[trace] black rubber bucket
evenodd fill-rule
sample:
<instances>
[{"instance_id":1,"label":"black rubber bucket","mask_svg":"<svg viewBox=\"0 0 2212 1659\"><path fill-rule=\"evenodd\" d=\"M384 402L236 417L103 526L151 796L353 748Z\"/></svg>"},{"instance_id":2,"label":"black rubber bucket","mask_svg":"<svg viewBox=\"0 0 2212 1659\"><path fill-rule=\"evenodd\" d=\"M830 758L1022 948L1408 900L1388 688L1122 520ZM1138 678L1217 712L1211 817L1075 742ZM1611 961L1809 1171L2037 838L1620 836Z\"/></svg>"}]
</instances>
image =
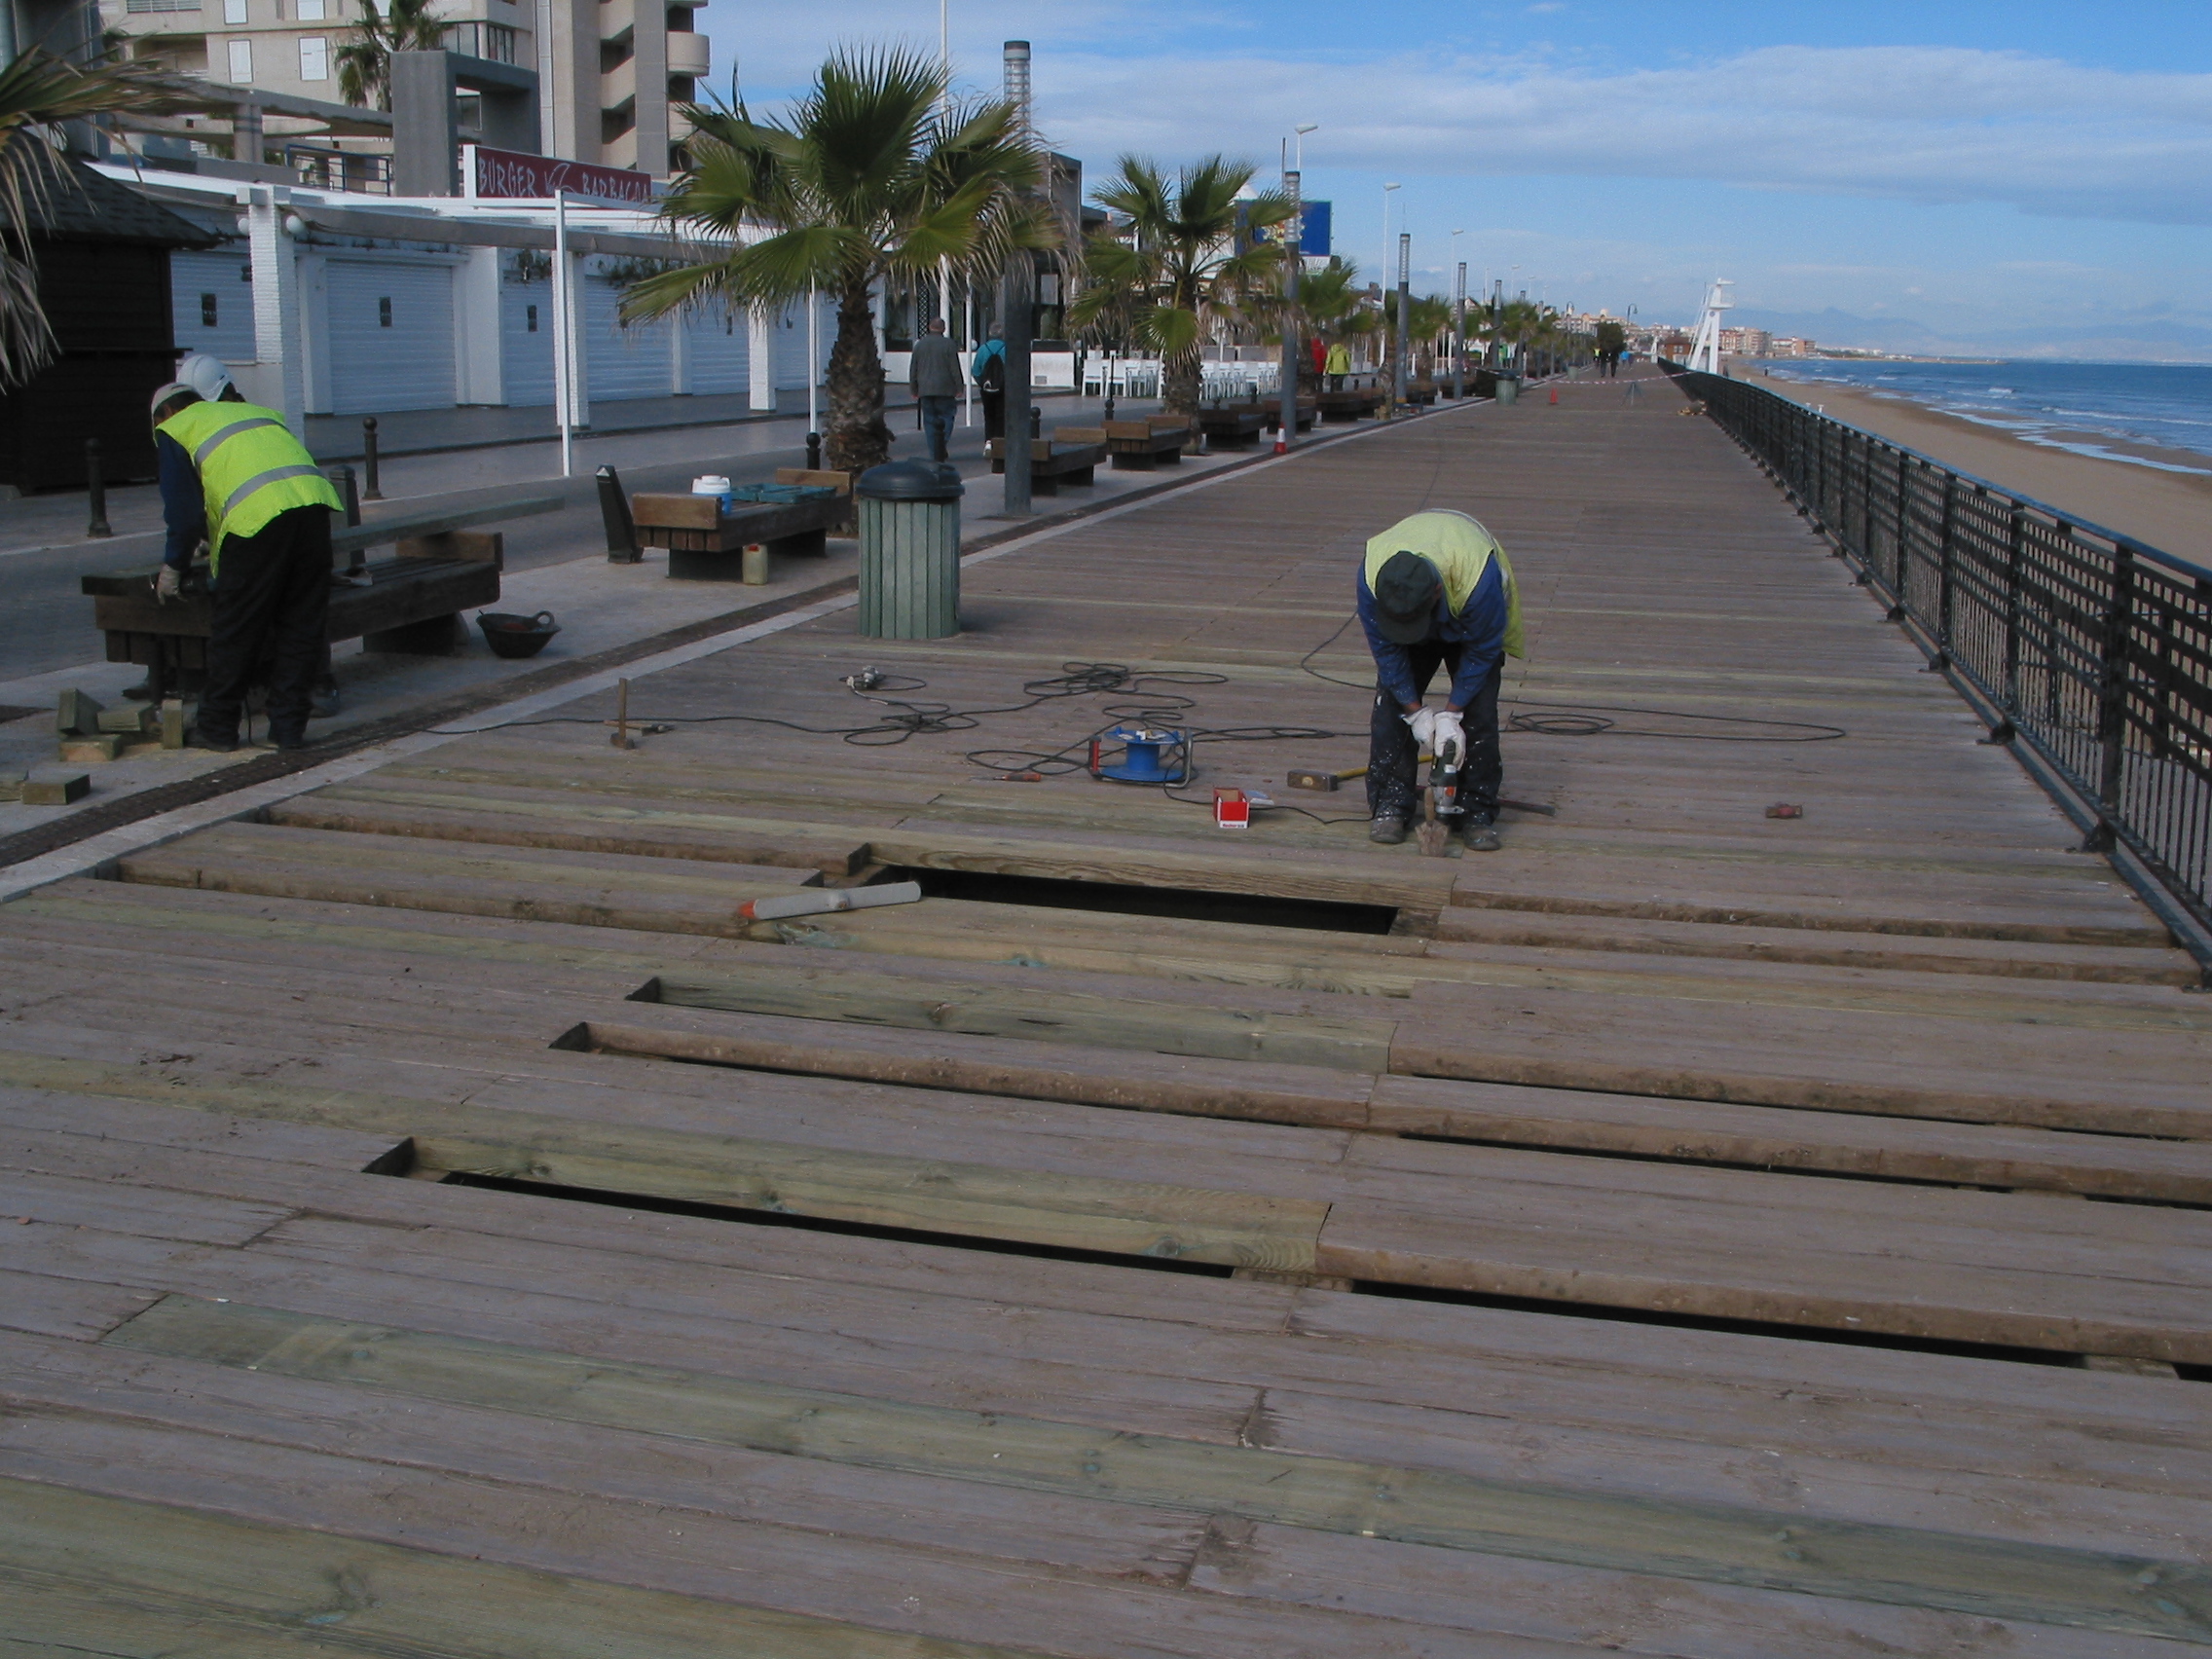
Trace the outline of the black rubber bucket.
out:
<instances>
[{"instance_id":1,"label":"black rubber bucket","mask_svg":"<svg viewBox=\"0 0 2212 1659\"><path fill-rule=\"evenodd\" d=\"M540 611L534 616L481 611L475 616L487 644L497 656L509 659L528 658L536 655L561 629L551 611Z\"/></svg>"}]
</instances>

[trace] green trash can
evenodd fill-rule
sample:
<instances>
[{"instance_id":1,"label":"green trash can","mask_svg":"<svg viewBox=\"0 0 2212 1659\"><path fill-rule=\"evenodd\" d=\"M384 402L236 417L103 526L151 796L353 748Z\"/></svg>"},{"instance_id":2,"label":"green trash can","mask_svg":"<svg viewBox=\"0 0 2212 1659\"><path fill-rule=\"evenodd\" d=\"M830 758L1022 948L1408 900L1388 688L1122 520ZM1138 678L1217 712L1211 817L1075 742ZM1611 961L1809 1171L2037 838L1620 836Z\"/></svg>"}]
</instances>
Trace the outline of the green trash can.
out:
<instances>
[{"instance_id":1,"label":"green trash can","mask_svg":"<svg viewBox=\"0 0 2212 1659\"><path fill-rule=\"evenodd\" d=\"M929 640L958 633L960 504L965 488L952 464L903 460L864 471L855 486L860 546L859 603L861 635L873 638Z\"/></svg>"},{"instance_id":2,"label":"green trash can","mask_svg":"<svg viewBox=\"0 0 2212 1659\"><path fill-rule=\"evenodd\" d=\"M1495 401L1502 406L1516 404L1520 387L1520 376L1516 374L1500 373L1496 378Z\"/></svg>"}]
</instances>

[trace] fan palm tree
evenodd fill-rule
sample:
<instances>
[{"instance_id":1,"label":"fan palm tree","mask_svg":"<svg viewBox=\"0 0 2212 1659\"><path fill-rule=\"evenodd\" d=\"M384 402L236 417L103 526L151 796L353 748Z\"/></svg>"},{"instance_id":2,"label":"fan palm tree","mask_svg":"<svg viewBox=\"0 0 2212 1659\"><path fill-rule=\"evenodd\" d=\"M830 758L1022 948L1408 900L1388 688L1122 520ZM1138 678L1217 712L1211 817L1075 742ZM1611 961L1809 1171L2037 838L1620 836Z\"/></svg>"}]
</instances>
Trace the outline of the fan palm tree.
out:
<instances>
[{"instance_id":1,"label":"fan palm tree","mask_svg":"<svg viewBox=\"0 0 2212 1659\"><path fill-rule=\"evenodd\" d=\"M671 223L733 242L742 228L767 230L758 240L640 281L623 296L624 320L648 319L695 303L772 311L821 290L836 300L837 329L829 366L828 465L856 472L888 460L892 433L883 419L883 378L871 309L871 287L883 280L935 279L947 266L955 279L978 279L1002 271L1010 259L1059 245L1059 224L1038 193L1044 168L1017 106L1008 101L947 102L945 74L933 58L893 48L839 51L823 65L812 88L781 122L754 122L745 106L684 109L696 130L686 145L691 158L663 205Z\"/></svg>"},{"instance_id":2,"label":"fan palm tree","mask_svg":"<svg viewBox=\"0 0 2212 1659\"><path fill-rule=\"evenodd\" d=\"M363 17L350 38L337 49L341 97L350 105L390 109L390 55L405 50L435 51L443 49L446 23L432 13L433 0L386 0L381 12L375 0L361 0Z\"/></svg>"},{"instance_id":3,"label":"fan palm tree","mask_svg":"<svg viewBox=\"0 0 2212 1659\"><path fill-rule=\"evenodd\" d=\"M57 348L39 294L31 239L40 211L53 197L78 188L53 136L61 125L124 110L149 113L172 107L174 100L152 68L127 64L81 66L35 47L0 70L0 389L21 387L53 359Z\"/></svg>"},{"instance_id":4,"label":"fan palm tree","mask_svg":"<svg viewBox=\"0 0 2212 1659\"><path fill-rule=\"evenodd\" d=\"M1171 413L1195 414L1200 404L1203 342L1218 324L1238 322L1265 312L1283 254L1278 242L1245 242L1239 229L1279 226L1295 211L1287 198L1271 195L1239 201L1256 168L1216 155L1185 168L1172 181L1149 159L1124 154L1117 174L1092 200L1122 220L1118 227L1091 239L1086 253L1087 284L1070 309L1071 323L1086 328L1118 312L1130 317L1134 339L1161 355L1163 406Z\"/></svg>"}]
</instances>

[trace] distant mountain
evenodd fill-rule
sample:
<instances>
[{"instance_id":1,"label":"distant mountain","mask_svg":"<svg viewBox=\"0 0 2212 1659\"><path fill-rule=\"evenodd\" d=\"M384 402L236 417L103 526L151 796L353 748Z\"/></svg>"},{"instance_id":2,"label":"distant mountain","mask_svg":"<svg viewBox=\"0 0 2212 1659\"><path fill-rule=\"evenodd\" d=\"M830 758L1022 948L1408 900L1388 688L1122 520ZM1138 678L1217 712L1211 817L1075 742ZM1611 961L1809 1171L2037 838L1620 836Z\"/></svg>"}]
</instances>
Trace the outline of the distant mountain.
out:
<instances>
[{"instance_id":1,"label":"distant mountain","mask_svg":"<svg viewBox=\"0 0 2212 1659\"><path fill-rule=\"evenodd\" d=\"M2212 327L2174 319L2126 319L2059 327L1941 330L1912 318L1869 318L1832 308L1819 313L1781 313L1745 307L1730 313L1731 324L1763 328L1777 335L1809 336L1820 345L1919 354L2121 361L2212 361Z\"/></svg>"}]
</instances>

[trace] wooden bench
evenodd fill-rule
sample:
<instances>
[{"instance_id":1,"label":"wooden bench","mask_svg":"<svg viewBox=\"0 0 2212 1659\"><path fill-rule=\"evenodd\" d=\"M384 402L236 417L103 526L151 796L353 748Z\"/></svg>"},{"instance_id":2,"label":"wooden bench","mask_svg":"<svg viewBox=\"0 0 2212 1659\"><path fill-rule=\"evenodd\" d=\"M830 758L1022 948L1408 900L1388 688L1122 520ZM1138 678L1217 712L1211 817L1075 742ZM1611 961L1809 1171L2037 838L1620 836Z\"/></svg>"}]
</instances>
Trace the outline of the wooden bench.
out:
<instances>
[{"instance_id":1,"label":"wooden bench","mask_svg":"<svg viewBox=\"0 0 2212 1659\"><path fill-rule=\"evenodd\" d=\"M1243 449L1255 447L1269 424L1269 414L1259 402L1236 402L1202 406L1198 417L1198 429L1206 436L1209 448Z\"/></svg>"},{"instance_id":2,"label":"wooden bench","mask_svg":"<svg viewBox=\"0 0 2212 1659\"><path fill-rule=\"evenodd\" d=\"M1101 431L1115 470L1152 470L1161 464L1178 465L1192 429L1187 418L1178 416L1152 416L1140 421L1117 421L1104 423Z\"/></svg>"},{"instance_id":3,"label":"wooden bench","mask_svg":"<svg viewBox=\"0 0 2212 1659\"><path fill-rule=\"evenodd\" d=\"M1347 424L1373 417L1380 408L1384 394L1378 388L1368 387L1320 392L1317 396L1317 407L1321 421L1330 424Z\"/></svg>"},{"instance_id":4,"label":"wooden bench","mask_svg":"<svg viewBox=\"0 0 2212 1659\"><path fill-rule=\"evenodd\" d=\"M461 612L499 602L504 536L472 527L556 511L565 504L561 496L540 496L454 509L394 513L333 529L334 576L325 634L330 643L360 637L364 650L445 656L458 650L466 637ZM154 596L155 569L82 576L81 591L94 600L94 623L105 635L106 660L145 666L152 698L194 689L204 671L213 602L204 589L185 592L164 606ZM391 546L389 558L366 560L370 548Z\"/></svg>"},{"instance_id":5,"label":"wooden bench","mask_svg":"<svg viewBox=\"0 0 2212 1659\"><path fill-rule=\"evenodd\" d=\"M793 467L779 467L774 474L774 482L780 485L813 486L835 489L843 499L845 510L843 520L830 527L830 534L842 536L857 534L857 520L853 503L853 473L845 470Z\"/></svg>"},{"instance_id":6,"label":"wooden bench","mask_svg":"<svg viewBox=\"0 0 2212 1659\"><path fill-rule=\"evenodd\" d=\"M1313 395L1301 395L1294 407L1294 431L1309 431L1317 418L1318 407ZM1281 424L1279 399L1264 404L1266 429L1272 432L1279 429Z\"/></svg>"},{"instance_id":7,"label":"wooden bench","mask_svg":"<svg viewBox=\"0 0 2212 1659\"><path fill-rule=\"evenodd\" d=\"M1438 387L1433 381L1424 379L1410 382L1407 388L1406 403L1425 407L1435 404L1438 397Z\"/></svg>"},{"instance_id":8,"label":"wooden bench","mask_svg":"<svg viewBox=\"0 0 2212 1659\"><path fill-rule=\"evenodd\" d=\"M1104 432L1097 428L1059 428L1051 437L1031 440L1031 475L1033 495L1056 495L1063 486L1093 487L1095 467L1107 459L1108 452ZM1005 451L1003 438L987 438L984 452L995 474L1005 472Z\"/></svg>"},{"instance_id":9,"label":"wooden bench","mask_svg":"<svg viewBox=\"0 0 2212 1659\"><path fill-rule=\"evenodd\" d=\"M722 512L719 498L673 493L641 493L631 498L638 544L668 549L668 577L680 579L743 580L742 549L751 544L764 545L770 555L824 555L828 533L848 523L853 509L849 494L784 503L738 503L734 511Z\"/></svg>"}]
</instances>

